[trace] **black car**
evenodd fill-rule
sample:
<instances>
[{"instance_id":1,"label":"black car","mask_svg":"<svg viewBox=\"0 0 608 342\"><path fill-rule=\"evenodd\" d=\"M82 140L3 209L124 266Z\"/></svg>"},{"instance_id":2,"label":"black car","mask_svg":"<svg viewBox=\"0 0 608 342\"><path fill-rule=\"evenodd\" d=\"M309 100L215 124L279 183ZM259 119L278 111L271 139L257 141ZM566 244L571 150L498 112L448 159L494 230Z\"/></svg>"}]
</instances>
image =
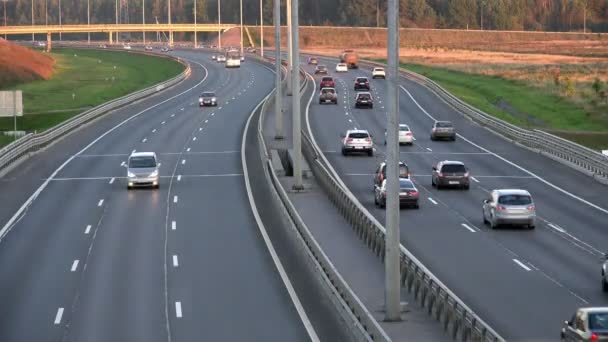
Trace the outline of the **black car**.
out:
<instances>
[{"instance_id":1,"label":"black car","mask_svg":"<svg viewBox=\"0 0 608 342\"><path fill-rule=\"evenodd\" d=\"M355 104L355 108L367 107L372 108L373 108L373 99L371 93L367 92L360 92L356 94Z\"/></svg>"},{"instance_id":2,"label":"black car","mask_svg":"<svg viewBox=\"0 0 608 342\"><path fill-rule=\"evenodd\" d=\"M367 78L368 77L357 77L355 80L354 86L354 90L370 90L370 86L369 81Z\"/></svg>"},{"instance_id":3,"label":"black car","mask_svg":"<svg viewBox=\"0 0 608 342\"><path fill-rule=\"evenodd\" d=\"M217 101L216 94L213 92L203 92L199 98L199 105L200 107L207 106L217 106Z\"/></svg>"},{"instance_id":4,"label":"black car","mask_svg":"<svg viewBox=\"0 0 608 342\"><path fill-rule=\"evenodd\" d=\"M315 69L315 74L328 74L328 70L326 66L324 65L317 65Z\"/></svg>"}]
</instances>

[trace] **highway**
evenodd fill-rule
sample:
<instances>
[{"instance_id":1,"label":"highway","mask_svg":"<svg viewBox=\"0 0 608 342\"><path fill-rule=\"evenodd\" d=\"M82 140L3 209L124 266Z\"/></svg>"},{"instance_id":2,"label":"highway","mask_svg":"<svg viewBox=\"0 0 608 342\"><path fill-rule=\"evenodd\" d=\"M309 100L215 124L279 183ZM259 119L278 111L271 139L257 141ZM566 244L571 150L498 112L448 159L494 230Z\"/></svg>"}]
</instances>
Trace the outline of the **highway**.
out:
<instances>
[{"instance_id":1,"label":"highway","mask_svg":"<svg viewBox=\"0 0 608 342\"><path fill-rule=\"evenodd\" d=\"M313 339L314 331L303 323L307 319L299 313L259 233L245 188L240 152L244 125L252 110L272 88L274 76L271 70L253 61L244 62L240 69L229 70L211 61L210 53L175 51L178 55L192 62L193 74L187 81L161 94L128 106L88 126L32 158L2 178L3 194L0 221L3 226L31 194L41 186L45 187L0 242L0 341L303 341ZM162 164L160 190L127 190L123 163L132 151L156 151ZM197 98L203 90L217 90L219 107L198 108Z\"/></svg>"},{"instance_id":2,"label":"highway","mask_svg":"<svg viewBox=\"0 0 608 342\"><path fill-rule=\"evenodd\" d=\"M414 175L413 179L421 194L421 209L401 209L401 242L470 307L505 338L518 341L556 341L564 320L569 319L577 307L608 305L608 296L602 293L600 279L601 258L608 244L608 195L608 188L582 174L545 157L512 144L468 120L425 88L405 78L400 78L400 123L409 124L416 140L413 146L400 146L401 160L407 163ZM339 105L318 105L318 87L320 76L315 77L315 89L308 115L310 130L330 163L350 190L377 219L384 224L385 211L374 206L372 174L384 157L384 145L386 80L371 80L371 69L365 67L345 73L334 73L336 59L321 58L319 64L326 64L335 78ZM535 231L507 228L492 230L482 222L482 202L494 188L523 188L529 190L534 198L539 218ZM470 190L438 190L431 187L431 168L436 162L447 159L463 161L473 176ZM368 129L375 139L375 156L341 156L341 135L351 128ZM356 76L369 76L374 98L374 109L355 109L353 83ZM431 141L429 137L432 123L436 120L452 120L459 134L455 142ZM315 68L304 64L304 69L312 74Z\"/></svg>"}]
</instances>

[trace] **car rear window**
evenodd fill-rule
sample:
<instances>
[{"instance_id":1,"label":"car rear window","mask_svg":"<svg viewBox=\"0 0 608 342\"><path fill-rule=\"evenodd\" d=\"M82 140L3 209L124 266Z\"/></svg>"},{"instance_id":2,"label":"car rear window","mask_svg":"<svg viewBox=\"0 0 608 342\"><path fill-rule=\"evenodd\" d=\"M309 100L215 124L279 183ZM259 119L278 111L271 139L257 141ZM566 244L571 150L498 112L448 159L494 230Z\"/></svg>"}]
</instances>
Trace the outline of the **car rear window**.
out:
<instances>
[{"instance_id":1,"label":"car rear window","mask_svg":"<svg viewBox=\"0 0 608 342\"><path fill-rule=\"evenodd\" d=\"M215 94L211 92L206 92L202 94L201 97L215 97Z\"/></svg>"},{"instance_id":2,"label":"car rear window","mask_svg":"<svg viewBox=\"0 0 608 342\"><path fill-rule=\"evenodd\" d=\"M156 167L156 163L154 158L152 157L131 157L129 161L129 167L132 168L149 168Z\"/></svg>"},{"instance_id":3,"label":"car rear window","mask_svg":"<svg viewBox=\"0 0 608 342\"><path fill-rule=\"evenodd\" d=\"M357 78L357 82L366 82L367 80L367 78Z\"/></svg>"},{"instance_id":4,"label":"car rear window","mask_svg":"<svg viewBox=\"0 0 608 342\"><path fill-rule=\"evenodd\" d=\"M608 313L590 313L588 317L589 321L589 326L590 330L594 331L595 330L608 330Z\"/></svg>"},{"instance_id":5,"label":"car rear window","mask_svg":"<svg viewBox=\"0 0 608 342\"><path fill-rule=\"evenodd\" d=\"M441 172L448 173L465 173L466 171L466 169L464 165L456 164L446 164L442 166Z\"/></svg>"},{"instance_id":6,"label":"car rear window","mask_svg":"<svg viewBox=\"0 0 608 342\"><path fill-rule=\"evenodd\" d=\"M436 125L436 127L440 127L444 128L453 127L453 126L451 122L437 122Z\"/></svg>"},{"instance_id":7,"label":"car rear window","mask_svg":"<svg viewBox=\"0 0 608 342\"><path fill-rule=\"evenodd\" d=\"M317 69L326 69L326 66L324 65L321 65L317 66Z\"/></svg>"},{"instance_id":8,"label":"car rear window","mask_svg":"<svg viewBox=\"0 0 608 342\"><path fill-rule=\"evenodd\" d=\"M526 195L513 194L511 195L503 195L499 197L498 202L499 204L510 205L527 205L532 203L532 200L530 196Z\"/></svg>"},{"instance_id":9,"label":"car rear window","mask_svg":"<svg viewBox=\"0 0 608 342\"><path fill-rule=\"evenodd\" d=\"M369 137L369 134L367 133L361 132L357 132L355 133L351 133L349 134L349 138L358 139L364 139Z\"/></svg>"},{"instance_id":10,"label":"car rear window","mask_svg":"<svg viewBox=\"0 0 608 342\"><path fill-rule=\"evenodd\" d=\"M407 126L400 126L399 129L401 131L410 131L409 127Z\"/></svg>"},{"instance_id":11,"label":"car rear window","mask_svg":"<svg viewBox=\"0 0 608 342\"><path fill-rule=\"evenodd\" d=\"M375 71L384 71L384 68L375 68Z\"/></svg>"},{"instance_id":12,"label":"car rear window","mask_svg":"<svg viewBox=\"0 0 608 342\"><path fill-rule=\"evenodd\" d=\"M323 88L322 91L323 94L334 94L335 92L335 90L331 88Z\"/></svg>"},{"instance_id":13,"label":"car rear window","mask_svg":"<svg viewBox=\"0 0 608 342\"><path fill-rule=\"evenodd\" d=\"M406 179L400 179L400 188L403 189L413 189L415 188L413 184L410 180Z\"/></svg>"},{"instance_id":14,"label":"car rear window","mask_svg":"<svg viewBox=\"0 0 608 342\"><path fill-rule=\"evenodd\" d=\"M332 77L324 77L323 76L322 81L326 82L330 82L334 80L333 79Z\"/></svg>"},{"instance_id":15,"label":"car rear window","mask_svg":"<svg viewBox=\"0 0 608 342\"><path fill-rule=\"evenodd\" d=\"M368 94L359 94L358 97L358 99L367 100L371 99L370 98L370 95Z\"/></svg>"}]
</instances>

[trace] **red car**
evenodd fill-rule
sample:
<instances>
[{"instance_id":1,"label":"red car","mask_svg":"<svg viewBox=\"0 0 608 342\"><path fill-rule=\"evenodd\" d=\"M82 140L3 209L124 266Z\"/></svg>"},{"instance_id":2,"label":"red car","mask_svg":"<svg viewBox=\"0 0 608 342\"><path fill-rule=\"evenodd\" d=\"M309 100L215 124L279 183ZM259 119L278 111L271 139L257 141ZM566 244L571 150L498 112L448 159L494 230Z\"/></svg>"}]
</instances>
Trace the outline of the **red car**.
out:
<instances>
[{"instance_id":1,"label":"red car","mask_svg":"<svg viewBox=\"0 0 608 342\"><path fill-rule=\"evenodd\" d=\"M327 77L323 77L320 83L320 88L318 89L329 88L335 88L335 82L333 78L334 77L325 76Z\"/></svg>"}]
</instances>

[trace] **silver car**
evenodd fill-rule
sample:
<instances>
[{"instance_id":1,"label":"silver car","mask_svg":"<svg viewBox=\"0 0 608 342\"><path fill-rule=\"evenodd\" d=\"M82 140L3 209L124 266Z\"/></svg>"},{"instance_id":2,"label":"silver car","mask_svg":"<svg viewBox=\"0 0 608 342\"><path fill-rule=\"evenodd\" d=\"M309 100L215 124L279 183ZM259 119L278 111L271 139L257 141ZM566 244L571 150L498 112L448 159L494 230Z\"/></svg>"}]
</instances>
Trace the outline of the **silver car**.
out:
<instances>
[{"instance_id":1,"label":"silver car","mask_svg":"<svg viewBox=\"0 0 608 342\"><path fill-rule=\"evenodd\" d=\"M582 342L587 341L591 342L600 341L608 341L608 307L589 307L587 308L579 308L569 321L565 321L561 333L561 342Z\"/></svg>"},{"instance_id":2,"label":"silver car","mask_svg":"<svg viewBox=\"0 0 608 342\"><path fill-rule=\"evenodd\" d=\"M430 136L431 140L444 139L448 139L452 141L456 141L456 135L455 130L453 124L449 121L436 121L432 127Z\"/></svg>"},{"instance_id":3,"label":"silver car","mask_svg":"<svg viewBox=\"0 0 608 342\"><path fill-rule=\"evenodd\" d=\"M130 189L134 187L150 187L159 188L159 168L161 164L158 160L156 154L153 152L135 152L130 155L125 166L127 169L127 177L128 181L127 188Z\"/></svg>"},{"instance_id":4,"label":"silver car","mask_svg":"<svg viewBox=\"0 0 608 342\"><path fill-rule=\"evenodd\" d=\"M493 190L488 199L484 200L483 209L483 220L485 224L490 224L491 228L493 229L502 224L523 225L531 229L535 229L536 214L535 205L529 192L525 190L513 189L503 189L501 190Z\"/></svg>"},{"instance_id":5,"label":"silver car","mask_svg":"<svg viewBox=\"0 0 608 342\"><path fill-rule=\"evenodd\" d=\"M342 146L342 154L345 156L350 153L357 152L363 152L368 154L369 156L373 156L373 142L372 137L367 130L348 130L343 137Z\"/></svg>"},{"instance_id":6,"label":"silver car","mask_svg":"<svg viewBox=\"0 0 608 342\"><path fill-rule=\"evenodd\" d=\"M604 254L604 259L602 265L602 269L601 273L602 277L602 288L603 292L608 292L608 253Z\"/></svg>"},{"instance_id":7,"label":"silver car","mask_svg":"<svg viewBox=\"0 0 608 342\"><path fill-rule=\"evenodd\" d=\"M226 56L222 55L218 55L216 59L217 62L224 63L226 62Z\"/></svg>"}]
</instances>

